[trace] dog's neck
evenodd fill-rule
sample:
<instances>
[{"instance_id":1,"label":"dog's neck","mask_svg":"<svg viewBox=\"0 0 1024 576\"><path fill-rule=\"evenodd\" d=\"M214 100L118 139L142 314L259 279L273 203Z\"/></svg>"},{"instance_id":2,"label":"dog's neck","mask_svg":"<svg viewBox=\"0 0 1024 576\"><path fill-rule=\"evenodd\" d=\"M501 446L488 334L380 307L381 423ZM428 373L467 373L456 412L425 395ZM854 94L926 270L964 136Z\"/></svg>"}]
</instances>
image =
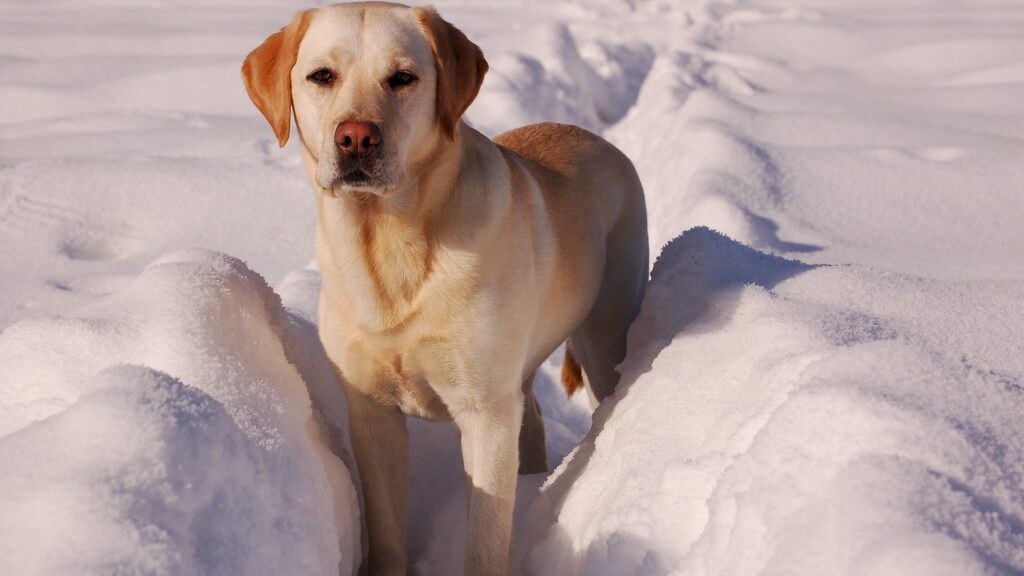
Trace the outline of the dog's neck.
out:
<instances>
[{"instance_id":1,"label":"dog's neck","mask_svg":"<svg viewBox=\"0 0 1024 576\"><path fill-rule=\"evenodd\" d=\"M401 325L419 310L418 295L430 276L434 260L441 211L448 209L463 166L463 136L457 133L455 140L441 143L430 157L420 164L425 167L401 189L387 198L371 195L335 194L321 189L318 194L317 255L324 276L323 289L328 296L348 300L332 304L349 307L357 317L357 322L368 330L385 331Z\"/></svg>"}]
</instances>

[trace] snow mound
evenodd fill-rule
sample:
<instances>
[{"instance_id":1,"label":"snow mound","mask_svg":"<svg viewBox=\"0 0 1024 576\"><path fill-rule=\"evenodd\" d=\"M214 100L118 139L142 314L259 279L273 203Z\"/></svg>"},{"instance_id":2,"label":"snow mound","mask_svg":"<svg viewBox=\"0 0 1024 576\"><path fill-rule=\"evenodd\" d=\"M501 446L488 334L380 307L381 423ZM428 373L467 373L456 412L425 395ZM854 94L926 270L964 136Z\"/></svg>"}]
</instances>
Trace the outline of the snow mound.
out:
<instances>
[{"instance_id":1,"label":"snow mound","mask_svg":"<svg viewBox=\"0 0 1024 576\"><path fill-rule=\"evenodd\" d=\"M348 458L338 443L342 424L337 413L315 411L307 389L327 389L334 376L316 354L316 333L300 316L290 317L266 282L237 259L205 250L190 250L158 259L125 287L70 316L18 322L0 335L0 455L5 463L0 478L5 510L0 521L0 574L97 573L352 574L361 559L358 501L349 473L337 454Z\"/></svg>"},{"instance_id":2,"label":"snow mound","mask_svg":"<svg viewBox=\"0 0 1024 576\"><path fill-rule=\"evenodd\" d=\"M651 47L638 41L621 42L589 41L582 46L564 23L547 23L515 31L515 50L502 51L490 60L487 80L468 112L469 121L484 133L495 135L514 128L543 121L555 121L574 124L596 131L621 119L635 102L637 94L654 57Z\"/></svg>"},{"instance_id":3,"label":"snow mound","mask_svg":"<svg viewBox=\"0 0 1024 576\"><path fill-rule=\"evenodd\" d=\"M528 524L549 527L532 543L525 567L528 574L854 574L974 574L1024 571L1024 538L1019 519L1024 517L1024 432L1015 422L1024 409L1020 382L1004 374L978 368L963 358L948 358L911 330L861 312L812 303L823 286L878 282L898 300L910 291L906 279L874 278L864 269L809 266L756 251L705 228L696 228L669 243L657 261L644 307L630 334L630 355L622 366L623 380L613 399L595 411L593 428L580 446L550 478L528 513Z\"/></svg>"}]
</instances>

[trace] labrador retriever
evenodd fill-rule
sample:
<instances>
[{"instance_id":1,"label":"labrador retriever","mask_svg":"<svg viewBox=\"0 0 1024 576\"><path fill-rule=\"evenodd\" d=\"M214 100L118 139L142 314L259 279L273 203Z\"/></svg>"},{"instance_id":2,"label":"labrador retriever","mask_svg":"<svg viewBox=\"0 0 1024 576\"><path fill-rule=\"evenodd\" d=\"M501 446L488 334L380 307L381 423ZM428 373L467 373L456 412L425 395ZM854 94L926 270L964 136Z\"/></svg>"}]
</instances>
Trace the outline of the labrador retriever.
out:
<instances>
[{"instance_id":1,"label":"labrador retriever","mask_svg":"<svg viewBox=\"0 0 1024 576\"><path fill-rule=\"evenodd\" d=\"M323 277L318 313L320 337L343 385L350 407L352 444L364 490L371 575L406 574L406 518L409 472L406 414L430 420L453 420L460 431L468 497L466 574L491 575L507 573L517 474L547 471L543 423L532 389L535 368L563 342L567 342L561 378L568 394L585 385L594 403L612 394L619 377L615 367L625 357L627 328L638 313L649 273L645 201L640 182L630 160L606 141L578 127L548 123L516 129L491 140L460 120L480 88L488 66L480 49L432 9L373 2L336 5L305 11L248 55L241 70L249 96L271 125L281 147L288 141L293 110L301 151L317 200L316 254Z\"/></svg>"}]
</instances>

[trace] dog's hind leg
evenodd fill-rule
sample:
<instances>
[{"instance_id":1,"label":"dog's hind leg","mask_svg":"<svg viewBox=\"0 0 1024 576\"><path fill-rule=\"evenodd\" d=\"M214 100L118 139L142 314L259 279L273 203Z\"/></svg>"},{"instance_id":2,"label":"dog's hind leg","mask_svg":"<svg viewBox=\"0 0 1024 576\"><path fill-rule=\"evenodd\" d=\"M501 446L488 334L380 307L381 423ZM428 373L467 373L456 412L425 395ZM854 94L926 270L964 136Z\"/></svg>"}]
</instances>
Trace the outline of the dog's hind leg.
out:
<instances>
[{"instance_id":1,"label":"dog's hind leg","mask_svg":"<svg viewBox=\"0 0 1024 576\"><path fill-rule=\"evenodd\" d=\"M595 405L613 393L620 377L615 367L624 360L627 350L627 335L629 327L638 314L647 283L647 262L646 236L641 238L645 245L636 248L631 259L628 250L610 250L601 289L593 306L585 319L569 337L562 373L562 381L569 395L582 384L586 384L591 396L591 403Z\"/></svg>"},{"instance_id":2,"label":"dog's hind leg","mask_svg":"<svg viewBox=\"0 0 1024 576\"><path fill-rule=\"evenodd\" d=\"M547 471L547 458L545 442L545 432L541 408L533 392L534 373L531 373L523 382L522 386L524 394L524 413L519 438L519 474L533 474Z\"/></svg>"}]
</instances>

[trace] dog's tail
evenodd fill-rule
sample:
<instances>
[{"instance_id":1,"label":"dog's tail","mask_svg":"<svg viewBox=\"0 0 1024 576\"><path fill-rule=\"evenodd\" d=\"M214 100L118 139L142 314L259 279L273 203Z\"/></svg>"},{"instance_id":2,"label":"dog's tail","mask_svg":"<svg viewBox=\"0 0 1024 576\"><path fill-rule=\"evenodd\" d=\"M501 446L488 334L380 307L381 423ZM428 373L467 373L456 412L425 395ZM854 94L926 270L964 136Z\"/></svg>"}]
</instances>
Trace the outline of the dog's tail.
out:
<instances>
[{"instance_id":1,"label":"dog's tail","mask_svg":"<svg viewBox=\"0 0 1024 576\"><path fill-rule=\"evenodd\" d=\"M572 396L577 390L583 386L583 377L581 367L574 355L568 343L565 348L565 352L561 374L561 380L568 396Z\"/></svg>"}]
</instances>

